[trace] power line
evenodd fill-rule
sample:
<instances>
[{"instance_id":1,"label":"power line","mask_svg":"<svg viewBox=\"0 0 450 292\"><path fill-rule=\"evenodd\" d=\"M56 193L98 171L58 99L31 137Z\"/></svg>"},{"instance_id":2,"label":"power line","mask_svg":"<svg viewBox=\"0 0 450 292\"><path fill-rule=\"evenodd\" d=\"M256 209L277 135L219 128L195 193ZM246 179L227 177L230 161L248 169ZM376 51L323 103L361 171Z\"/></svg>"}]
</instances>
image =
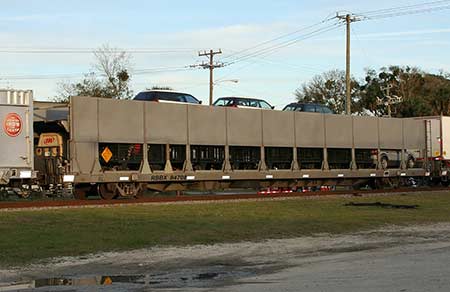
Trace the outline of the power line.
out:
<instances>
[{"instance_id":1,"label":"power line","mask_svg":"<svg viewBox=\"0 0 450 292\"><path fill-rule=\"evenodd\" d=\"M401 10L414 9L416 9L422 7L430 6L448 3L450 2L449 0L443 0L439 1L425 2L412 5L399 6L375 10L362 12L361 12L357 14L364 15L379 14L397 12Z\"/></svg>"},{"instance_id":2,"label":"power line","mask_svg":"<svg viewBox=\"0 0 450 292\"><path fill-rule=\"evenodd\" d=\"M91 54L99 49L94 48L20 48L4 47L0 47L0 53L13 54ZM128 53L141 54L161 54L184 53L190 53L196 49L184 48L130 48L120 49L119 47L118 51L123 51Z\"/></svg>"},{"instance_id":3,"label":"power line","mask_svg":"<svg viewBox=\"0 0 450 292\"><path fill-rule=\"evenodd\" d=\"M262 58L274 53L278 50L283 48L313 37L317 35L331 31L336 29L344 25L340 23L336 23L324 29L317 30L313 32L289 41L279 45L273 46L267 49L261 50L258 51L241 58L225 64L227 66L231 65L251 59L258 58L262 59ZM244 69L255 64L255 62L251 63L248 63L229 73L225 75L218 79L219 81L230 76L231 75Z\"/></svg>"},{"instance_id":4,"label":"power line","mask_svg":"<svg viewBox=\"0 0 450 292\"><path fill-rule=\"evenodd\" d=\"M326 26L328 27L318 29L308 33L304 35L297 36L296 38L291 39L260 49L255 51L236 58L228 63L226 64L228 65L251 58L257 56L265 54L266 52L270 52L290 45L300 41L314 36L317 34L319 34L330 27L331 26Z\"/></svg>"},{"instance_id":5,"label":"power line","mask_svg":"<svg viewBox=\"0 0 450 292\"><path fill-rule=\"evenodd\" d=\"M384 9L369 11L356 14L362 18L361 20L371 20L387 18L418 14L429 13L434 11L445 10L450 9L450 1L448 0L442 1L427 2L414 5L402 6Z\"/></svg>"},{"instance_id":6,"label":"power line","mask_svg":"<svg viewBox=\"0 0 450 292\"><path fill-rule=\"evenodd\" d=\"M319 29L318 29L303 35L301 35L295 38L284 41L266 48L263 48L251 53L238 57L231 61L225 64L228 65L235 64L235 63L244 61L248 59L269 54L281 49L292 45L299 42L316 36L330 31L343 25L340 23L335 23Z\"/></svg>"},{"instance_id":7,"label":"power line","mask_svg":"<svg viewBox=\"0 0 450 292\"><path fill-rule=\"evenodd\" d=\"M66 73L68 74L60 73L54 74L22 75L0 75L0 80L28 80L63 79L65 78L70 79L81 78L92 73L95 76L105 77L105 75L99 72L93 72L89 73ZM132 75L144 75L157 73L168 72L178 72L194 70L188 66L182 67L160 67L145 69L133 70Z\"/></svg>"},{"instance_id":8,"label":"power line","mask_svg":"<svg viewBox=\"0 0 450 292\"><path fill-rule=\"evenodd\" d=\"M233 53L224 57L223 59L227 59L240 54L251 50L265 45L282 39L299 33L315 27L320 25L333 19L328 17L323 20L319 22L309 26L303 27L299 29L289 33L284 34L275 38L265 41L253 46Z\"/></svg>"}]
</instances>

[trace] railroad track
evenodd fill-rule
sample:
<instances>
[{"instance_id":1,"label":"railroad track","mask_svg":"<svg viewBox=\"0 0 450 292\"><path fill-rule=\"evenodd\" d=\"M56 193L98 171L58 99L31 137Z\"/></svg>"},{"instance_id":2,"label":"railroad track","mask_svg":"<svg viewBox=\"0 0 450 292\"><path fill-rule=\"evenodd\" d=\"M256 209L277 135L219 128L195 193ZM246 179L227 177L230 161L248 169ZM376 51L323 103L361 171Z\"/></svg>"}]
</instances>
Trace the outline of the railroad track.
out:
<instances>
[{"instance_id":1,"label":"railroad track","mask_svg":"<svg viewBox=\"0 0 450 292\"><path fill-rule=\"evenodd\" d=\"M373 190L329 191L303 192L279 192L247 194L197 195L188 195L157 197L148 197L133 199L127 199L105 200L98 199L92 200L74 200L60 199L34 201L32 200L26 201L6 201L0 202L0 210L10 210L60 208L93 207L98 206L131 205L158 203L193 202L210 201L244 200L253 199L280 198L307 197L340 196L363 196L381 194L395 194L404 193L429 192L450 190L448 187L422 187L418 188L410 188L388 189Z\"/></svg>"}]
</instances>

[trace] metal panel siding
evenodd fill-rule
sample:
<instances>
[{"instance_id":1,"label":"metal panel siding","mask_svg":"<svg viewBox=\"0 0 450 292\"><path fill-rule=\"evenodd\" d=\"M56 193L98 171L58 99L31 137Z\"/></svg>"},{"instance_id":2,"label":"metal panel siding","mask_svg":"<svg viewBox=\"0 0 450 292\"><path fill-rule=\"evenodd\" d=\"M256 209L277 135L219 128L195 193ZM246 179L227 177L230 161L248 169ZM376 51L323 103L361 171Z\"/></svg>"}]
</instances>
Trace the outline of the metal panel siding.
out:
<instances>
[{"instance_id":1,"label":"metal panel siding","mask_svg":"<svg viewBox=\"0 0 450 292\"><path fill-rule=\"evenodd\" d=\"M227 108L228 141L229 145L240 146L255 146L259 147L262 143L262 127L261 123L262 119L262 110L252 109Z\"/></svg>"},{"instance_id":2,"label":"metal panel siding","mask_svg":"<svg viewBox=\"0 0 450 292\"><path fill-rule=\"evenodd\" d=\"M441 134L443 146L443 155L444 159L449 160L450 158L450 117L442 117L442 134Z\"/></svg>"},{"instance_id":3,"label":"metal panel siding","mask_svg":"<svg viewBox=\"0 0 450 292\"><path fill-rule=\"evenodd\" d=\"M26 112L30 109L26 106L0 105L0 168L6 168L10 167L17 168L30 168L33 166L32 145L32 120L29 113ZM9 113L14 113L18 115L22 121L21 130L20 135L13 137L8 136L4 128L4 125L6 117ZM31 138L27 143L27 137ZM29 122L27 126L27 121Z\"/></svg>"},{"instance_id":4,"label":"metal panel siding","mask_svg":"<svg viewBox=\"0 0 450 292\"><path fill-rule=\"evenodd\" d=\"M409 119L403 119L403 130L405 141L405 149L415 149L420 150L425 149L425 120Z\"/></svg>"},{"instance_id":5,"label":"metal panel siding","mask_svg":"<svg viewBox=\"0 0 450 292\"><path fill-rule=\"evenodd\" d=\"M146 142L152 144L187 144L187 105L183 104L173 104L167 103L147 102L140 102L145 105L145 122Z\"/></svg>"},{"instance_id":6,"label":"metal panel siding","mask_svg":"<svg viewBox=\"0 0 450 292\"><path fill-rule=\"evenodd\" d=\"M352 117L340 115L325 115L326 135L326 143L327 147L332 148L352 148L353 141L352 140Z\"/></svg>"},{"instance_id":7,"label":"metal panel siding","mask_svg":"<svg viewBox=\"0 0 450 292\"><path fill-rule=\"evenodd\" d=\"M71 97L71 119L72 139L77 142L96 142L98 139L97 110L98 99L90 97Z\"/></svg>"},{"instance_id":8,"label":"metal panel siding","mask_svg":"<svg viewBox=\"0 0 450 292\"><path fill-rule=\"evenodd\" d=\"M355 116L353 119L354 144L356 148L365 149L363 148L378 149L378 119L374 117L364 117Z\"/></svg>"},{"instance_id":9,"label":"metal panel siding","mask_svg":"<svg viewBox=\"0 0 450 292\"><path fill-rule=\"evenodd\" d=\"M313 113L295 112L295 131L296 143L297 147L324 147L324 120L323 115Z\"/></svg>"},{"instance_id":10,"label":"metal panel siding","mask_svg":"<svg viewBox=\"0 0 450 292\"><path fill-rule=\"evenodd\" d=\"M71 151L71 159L72 171L78 173L90 173L93 167L98 151L97 147L97 143L90 142L86 143L72 143L70 151Z\"/></svg>"},{"instance_id":11,"label":"metal panel siding","mask_svg":"<svg viewBox=\"0 0 450 292\"><path fill-rule=\"evenodd\" d=\"M295 140L294 139L294 112L287 112L267 110L262 110L263 118L263 142L264 146L275 146L294 147Z\"/></svg>"},{"instance_id":12,"label":"metal panel siding","mask_svg":"<svg viewBox=\"0 0 450 292\"><path fill-rule=\"evenodd\" d=\"M102 142L129 143L143 143L144 138L143 135L143 127L144 123L143 116L143 105L141 102L121 100L105 99L99 99L99 140Z\"/></svg>"},{"instance_id":13,"label":"metal panel siding","mask_svg":"<svg viewBox=\"0 0 450 292\"><path fill-rule=\"evenodd\" d=\"M188 105L189 129L189 143L193 145L226 145L226 108L220 107L210 107L194 105Z\"/></svg>"},{"instance_id":14,"label":"metal panel siding","mask_svg":"<svg viewBox=\"0 0 450 292\"><path fill-rule=\"evenodd\" d=\"M379 118L379 124L380 146L381 149L403 149L403 135L402 131L403 127L402 123L402 119L390 118Z\"/></svg>"}]
</instances>

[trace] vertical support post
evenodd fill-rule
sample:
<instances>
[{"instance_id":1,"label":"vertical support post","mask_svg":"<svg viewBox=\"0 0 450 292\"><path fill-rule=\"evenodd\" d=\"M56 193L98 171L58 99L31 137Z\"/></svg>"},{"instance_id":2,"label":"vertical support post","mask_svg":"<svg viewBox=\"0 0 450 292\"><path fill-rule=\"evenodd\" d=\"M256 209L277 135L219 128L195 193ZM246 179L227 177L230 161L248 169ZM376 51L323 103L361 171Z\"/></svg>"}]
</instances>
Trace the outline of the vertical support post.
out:
<instances>
[{"instance_id":1,"label":"vertical support post","mask_svg":"<svg viewBox=\"0 0 450 292\"><path fill-rule=\"evenodd\" d=\"M184 169L185 172L192 172L193 170L193 168L191 160L191 149L190 144L187 144L186 147L186 158L183 169Z\"/></svg>"},{"instance_id":2,"label":"vertical support post","mask_svg":"<svg viewBox=\"0 0 450 292\"><path fill-rule=\"evenodd\" d=\"M329 170L330 168L329 169L328 158L328 152L326 147L324 147L323 150L323 158L322 169L325 170Z\"/></svg>"},{"instance_id":3,"label":"vertical support post","mask_svg":"<svg viewBox=\"0 0 450 292\"><path fill-rule=\"evenodd\" d=\"M143 145L142 149L143 153L143 159L142 166L140 172L143 174L151 174L152 172L151 168L150 168L148 156L149 146L148 144L144 142Z\"/></svg>"},{"instance_id":4,"label":"vertical support post","mask_svg":"<svg viewBox=\"0 0 450 292\"><path fill-rule=\"evenodd\" d=\"M266 171L268 170L267 167L265 160L265 148L263 144L260 148L260 157L261 157L259 165L259 171Z\"/></svg>"},{"instance_id":5,"label":"vertical support post","mask_svg":"<svg viewBox=\"0 0 450 292\"><path fill-rule=\"evenodd\" d=\"M380 169L379 170L383 169L381 165L381 147L380 130L380 120L378 117L377 122L377 136L378 140L377 155L377 160L376 169Z\"/></svg>"},{"instance_id":6,"label":"vertical support post","mask_svg":"<svg viewBox=\"0 0 450 292\"><path fill-rule=\"evenodd\" d=\"M165 152L166 162L164 171L170 173L174 172L170 161L170 156L171 152L170 148L170 144L166 144L165 147Z\"/></svg>"},{"instance_id":7,"label":"vertical support post","mask_svg":"<svg viewBox=\"0 0 450 292\"><path fill-rule=\"evenodd\" d=\"M94 147L95 147L94 154L94 160L93 165L91 171L91 173L100 173L102 169L101 168L100 162L99 159L99 144L100 138L99 119L100 103L99 99L96 100L97 112L96 123L97 133L97 137Z\"/></svg>"},{"instance_id":8,"label":"vertical support post","mask_svg":"<svg viewBox=\"0 0 450 292\"><path fill-rule=\"evenodd\" d=\"M232 171L232 167L231 166L230 161L229 144L225 145L225 154L223 166L222 168L223 172L228 172Z\"/></svg>"},{"instance_id":9,"label":"vertical support post","mask_svg":"<svg viewBox=\"0 0 450 292\"><path fill-rule=\"evenodd\" d=\"M194 171L193 168L191 160L190 133L190 128L189 115L190 117L189 105L185 105L186 107L186 122L187 128L186 147L186 158L183 169L184 169L185 172L190 172Z\"/></svg>"},{"instance_id":10,"label":"vertical support post","mask_svg":"<svg viewBox=\"0 0 450 292\"><path fill-rule=\"evenodd\" d=\"M229 136L228 130L229 126L228 119L228 110L226 107L224 111L225 113L225 154L223 168L222 170L225 172L229 172L233 170L232 169L230 161L230 154L229 147L228 134Z\"/></svg>"},{"instance_id":11,"label":"vertical support post","mask_svg":"<svg viewBox=\"0 0 450 292\"><path fill-rule=\"evenodd\" d=\"M326 115L323 115L323 120L324 136L324 140L323 155L322 170L329 170L328 155L327 146L327 142L326 119Z\"/></svg>"},{"instance_id":12,"label":"vertical support post","mask_svg":"<svg viewBox=\"0 0 450 292\"><path fill-rule=\"evenodd\" d=\"M143 163L142 161L140 172L143 174L151 174L152 172L151 167L150 169L149 161L148 157L149 147L147 143L146 130L147 130L146 125L146 107L144 104L143 109L143 144L142 148L143 154Z\"/></svg>"},{"instance_id":13,"label":"vertical support post","mask_svg":"<svg viewBox=\"0 0 450 292\"><path fill-rule=\"evenodd\" d=\"M291 166L291 170L296 171L298 171L300 169L299 166L298 161L297 148L295 147L293 147L293 160Z\"/></svg>"},{"instance_id":14,"label":"vertical support post","mask_svg":"<svg viewBox=\"0 0 450 292\"><path fill-rule=\"evenodd\" d=\"M428 131L428 120L425 119L424 121L425 129L424 138L425 136L425 143L424 156L424 160L425 162L423 166L427 172L429 169L429 158L428 151L429 145L428 140L429 142Z\"/></svg>"},{"instance_id":15,"label":"vertical support post","mask_svg":"<svg viewBox=\"0 0 450 292\"><path fill-rule=\"evenodd\" d=\"M402 121L402 143L401 156L401 160L400 169L404 170L405 169L407 168L406 163L406 157L405 152L406 154L405 147L405 140L404 121Z\"/></svg>"},{"instance_id":16,"label":"vertical support post","mask_svg":"<svg viewBox=\"0 0 450 292\"><path fill-rule=\"evenodd\" d=\"M296 125L295 112L292 113L293 117L294 134L294 138L293 157L293 162L292 160L291 170L296 171L300 170L300 169L298 161L297 148Z\"/></svg>"},{"instance_id":17,"label":"vertical support post","mask_svg":"<svg viewBox=\"0 0 450 292\"><path fill-rule=\"evenodd\" d=\"M351 126L352 132L352 142L351 157L352 161L351 162L351 170L357 170L356 153L355 145L355 141L354 136L355 138L354 127L354 119L355 118L351 117L351 121L352 127Z\"/></svg>"}]
</instances>

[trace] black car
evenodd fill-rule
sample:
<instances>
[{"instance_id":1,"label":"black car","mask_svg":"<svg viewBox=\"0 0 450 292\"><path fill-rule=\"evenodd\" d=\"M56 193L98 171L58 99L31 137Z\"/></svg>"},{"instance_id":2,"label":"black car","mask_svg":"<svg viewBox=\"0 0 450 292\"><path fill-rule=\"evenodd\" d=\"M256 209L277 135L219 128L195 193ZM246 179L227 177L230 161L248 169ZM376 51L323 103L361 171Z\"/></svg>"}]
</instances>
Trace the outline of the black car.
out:
<instances>
[{"instance_id":1,"label":"black car","mask_svg":"<svg viewBox=\"0 0 450 292\"><path fill-rule=\"evenodd\" d=\"M189 94L178 92L166 90L149 90L147 91L143 91L136 95L133 99L136 100L148 101L152 101L159 102L157 101L174 102L188 103L197 104L201 104L201 101Z\"/></svg>"},{"instance_id":2,"label":"black car","mask_svg":"<svg viewBox=\"0 0 450 292\"><path fill-rule=\"evenodd\" d=\"M275 108L272 106L267 102L263 100L259 99L242 97L222 97L218 99L213 103L213 106L217 106L238 107L249 107L254 108L271 109Z\"/></svg>"},{"instance_id":3,"label":"black car","mask_svg":"<svg viewBox=\"0 0 450 292\"><path fill-rule=\"evenodd\" d=\"M284 111L290 111L309 112L313 112L327 114L334 114L334 112L326 106L324 105L312 103L291 103L286 106L283 110Z\"/></svg>"}]
</instances>

